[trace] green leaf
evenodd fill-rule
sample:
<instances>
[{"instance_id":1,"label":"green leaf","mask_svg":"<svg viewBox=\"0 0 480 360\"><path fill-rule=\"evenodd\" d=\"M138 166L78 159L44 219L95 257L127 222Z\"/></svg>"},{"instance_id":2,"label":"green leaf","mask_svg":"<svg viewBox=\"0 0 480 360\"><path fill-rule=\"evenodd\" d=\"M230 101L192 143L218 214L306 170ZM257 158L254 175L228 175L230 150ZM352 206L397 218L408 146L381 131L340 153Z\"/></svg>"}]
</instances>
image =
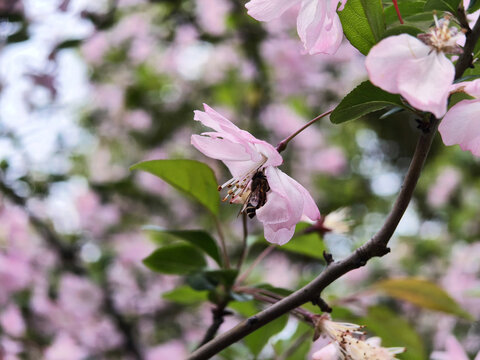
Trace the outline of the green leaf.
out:
<instances>
[{"instance_id":1,"label":"green leaf","mask_svg":"<svg viewBox=\"0 0 480 360\"><path fill-rule=\"evenodd\" d=\"M226 287L231 287L233 284L238 274L238 271L234 269L227 269L225 270L219 270L205 271L199 272L192 274L187 278L187 282L193 289L198 290L214 290L220 283Z\"/></svg>"},{"instance_id":2,"label":"green leaf","mask_svg":"<svg viewBox=\"0 0 480 360\"><path fill-rule=\"evenodd\" d=\"M422 340L415 330L410 326L406 320L385 307L378 306L369 308L367 316L359 321L359 323L366 325L368 331L372 331L376 335L381 337L382 341L381 345L385 347L405 347L406 351L404 354L398 355L398 358L412 360L425 360L426 358Z\"/></svg>"},{"instance_id":3,"label":"green leaf","mask_svg":"<svg viewBox=\"0 0 480 360\"><path fill-rule=\"evenodd\" d=\"M401 100L400 96L395 94L391 94L375 86L368 81L365 81L352 90L340 103L335 109L330 116L330 120L334 123L339 124L348 121L357 119L371 112L377 111L389 106L396 106L405 107Z\"/></svg>"},{"instance_id":4,"label":"green leaf","mask_svg":"<svg viewBox=\"0 0 480 360\"><path fill-rule=\"evenodd\" d=\"M468 10L469 13L473 13L478 10L480 9L480 1L478 0L471 0L467 10Z\"/></svg>"},{"instance_id":5,"label":"green leaf","mask_svg":"<svg viewBox=\"0 0 480 360\"><path fill-rule=\"evenodd\" d=\"M294 237L287 243L277 248L278 249L299 254L307 256L318 259L323 259L323 251L325 250L325 246L323 241L320 236L316 233L302 234L305 229L311 226L310 224L306 223L297 224Z\"/></svg>"},{"instance_id":6,"label":"green leaf","mask_svg":"<svg viewBox=\"0 0 480 360\"><path fill-rule=\"evenodd\" d=\"M166 300L184 305L195 305L201 303L199 302L207 301L207 291L197 291L193 289L189 286L184 285L177 288L171 291L167 292L162 295L162 298Z\"/></svg>"},{"instance_id":7,"label":"green leaf","mask_svg":"<svg viewBox=\"0 0 480 360\"><path fill-rule=\"evenodd\" d=\"M288 319L287 315L284 315L271 322L264 326L260 328L251 334L244 338L244 341L247 346L256 358L264 347L272 336L283 330L286 324Z\"/></svg>"},{"instance_id":8,"label":"green leaf","mask_svg":"<svg viewBox=\"0 0 480 360\"><path fill-rule=\"evenodd\" d=\"M452 94L451 95L449 99L448 108L449 109L458 103L464 100L471 100L475 99L475 98L464 92L456 92Z\"/></svg>"},{"instance_id":9,"label":"green leaf","mask_svg":"<svg viewBox=\"0 0 480 360\"><path fill-rule=\"evenodd\" d=\"M345 35L352 45L358 49L362 54L367 55L371 47L380 40L385 29L385 22L381 0L349 0L342 11L338 12L342 24L343 30Z\"/></svg>"},{"instance_id":10,"label":"green leaf","mask_svg":"<svg viewBox=\"0 0 480 360\"><path fill-rule=\"evenodd\" d=\"M461 0L428 0L425 4L424 10L427 11L433 10L442 11L447 11L453 13L451 14L456 14L459 4Z\"/></svg>"},{"instance_id":11,"label":"green leaf","mask_svg":"<svg viewBox=\"0 0 480 360\"><path fill-rule=\"evenodd\" d=\"M219 253L219 249L216 242L207 232L200 230L169 230L156 226L149 226L144 226L144 229L151 232L153 236L155 241L162 243L163 241L164 235L170 235L188 242L205 252L208 255L217 262L220 266L222 262Z\"/></svg>"},{"instance_id":12,"label":"green leaf","mask_svg":"<svg viewBox=\"0 0 480 360\"><path fill-rule=\"evenodd\" d=\"M153 253L143 260L143 262L147 267L156 272L167 274L178 274L183 275L198 271L202 269L206 266L206 262L201 252L197 248L187 244L171 244L173 245L168 245L154 251Z\"/></svg>"},{"instance_id":13,"label":"green leaf","mask_svg":"<svg viewBox=\"0 0 480 360\"><path fill-rule=\"evenodd\" d=\"M153 160L139 163L132 166L129 170L141 170L146 171L162 179L178 190L190 196L204 206L215 215L218 215L219 209L219 195L217 189L217 183L213 172L206 164L192 160Z\"/></svg>"},{"instance_id":14,"label":"green leaf","mask_svg":"<svg viewBox=\"0 0 480 360\"><path fill-rule=\"evenodd\" d=\"M437 285L427 280L416 278L399 278L381 281L373 285L375 287L381 290L390 296L398 299L410 302L418 306L425 308L459 316L471 320L472 316L460 307L461 306L441 288Z\"/></svg>"},{"instance_id":15,"label":"green leaf","mask_svg":"<svg viewBox=\"0 0 480 360\"><path fill-rule=\"evenodd\" d=\"M386 38L390 36L394 36L402 34L408 34L415 37L419 34L423 32L422 30L416 27L412 26L404 25L399 25L401 26L396 26L389 29L384 32L383 37L384 38Z\"/></svg>"}]
</instances>

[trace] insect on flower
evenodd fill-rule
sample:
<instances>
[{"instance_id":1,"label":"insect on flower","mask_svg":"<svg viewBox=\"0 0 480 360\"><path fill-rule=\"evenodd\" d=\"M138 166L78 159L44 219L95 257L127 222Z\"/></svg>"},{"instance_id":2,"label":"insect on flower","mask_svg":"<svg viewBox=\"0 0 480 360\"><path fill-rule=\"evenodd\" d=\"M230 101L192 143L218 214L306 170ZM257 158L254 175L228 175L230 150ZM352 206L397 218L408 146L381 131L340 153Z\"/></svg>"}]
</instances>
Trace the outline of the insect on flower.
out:
<instances>
[{"instance_id":1,"label":"insect on flower","mask_svg":"<svg viewBox=\"0 0 480 360\"><path fill-rule=\"evenodd\" d=\"M226 165L233 177L218 188L228 190L223 202L230 198L230 203L242 204L242 210L251 218L255 217L263 224L265 239L272 243L283 245L291 239L295 231L295 225L304 218L314 222L320 218L320 213L313 199L305 188L277 167L283 163L283 159L279 152L270 144L256 138L250 133L239 128L207 105L204 105L205 111L195 111L195 119L215 131L205 132L200 135L192 135L191 141L193 145L206 156L220 160Z\"/></svg>"},{"instance_id":2,"label":"insect on flower","mask_svg":"<svg viewBox=\"0 0 480 360\"><path fill-rule=\"evenodd\" d=\"M242 208L241 212L244 212L251 218L255 217L256 211L263 206L264 206L267 200L267 193L270 189L268 182L263 170L258 170L252 178L250 188L250 193L245 201L244 205Z\"/></svg>"}]
</instances>

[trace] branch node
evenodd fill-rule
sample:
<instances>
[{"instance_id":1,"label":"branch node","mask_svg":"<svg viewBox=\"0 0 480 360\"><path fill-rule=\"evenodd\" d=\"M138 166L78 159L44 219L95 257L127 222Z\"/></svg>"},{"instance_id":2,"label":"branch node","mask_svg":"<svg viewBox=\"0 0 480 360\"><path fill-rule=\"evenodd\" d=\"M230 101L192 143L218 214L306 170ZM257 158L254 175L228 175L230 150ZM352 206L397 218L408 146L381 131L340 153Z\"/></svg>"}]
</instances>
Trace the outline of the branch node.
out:
<instances>
[{"instance_id":1,"label":"branch node","mask_svg":"<svg viewBox=\"0 0 480 360\"><path fill-rule=\"evenodd\" d=\"M311 301L313 305L317 305L323 313L330 313L332 312L332 308L322 299L320 295L316 295Z\"/></svg>"},{"instance_id":2,"label":"branch node","mask_svg":"<svg viewBox=\"0 0 480 360\"><path fill-rule=\"evenodd\" d=\"M325 249L323 252L323 256L327 264L327 266L334 262L334 260L332 254L327 252Z\"/></svg>"},{"instance_id":3,"label":"branch node","mask_svg":"<svg viewBox=\"0 0 480 360\"><path fill-rule=\"evenodd\" d=\"M257 316L253 316L247 319L247 326L251 326L250 327L256 324L259 320Z\"/></svg>"}]
</instances>

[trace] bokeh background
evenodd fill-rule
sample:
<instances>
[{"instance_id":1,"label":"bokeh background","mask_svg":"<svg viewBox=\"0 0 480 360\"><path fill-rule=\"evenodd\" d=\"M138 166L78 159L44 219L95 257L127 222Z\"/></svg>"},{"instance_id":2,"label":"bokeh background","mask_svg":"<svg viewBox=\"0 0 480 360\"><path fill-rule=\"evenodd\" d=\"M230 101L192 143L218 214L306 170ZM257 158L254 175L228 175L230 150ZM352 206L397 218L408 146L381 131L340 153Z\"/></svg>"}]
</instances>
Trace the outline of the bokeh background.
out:
<instances>
[{"instance_id":1,"label":"bokeh background","mask_svg":"<svg viewBox=\"0 0 480 360\"><path fill-rule=\"evenodd\" d=\"M204 292L192 290L181 276L154 273L141 263L160 243L177 241L144 228L148 224L170 229L203 229L214 233L214 224L200 208L151 174L128 171L131 164L150 159L196 159L211 165L220 184L230 177L223 165L204 157L190 145L190 135L204 130L193 119L193 111L206 103L252 134L275 145L315 116L334 107L344 95L365 79L364 57L345 40L335 56L302 56L302 47L295 33L296 9L265 25L247 16L242 0L215 0L153 1L139 0L0 0L0 358L63 360L98 359L182 359L198 345L211 321L210 306ZM370 335L381 335L386 346L408 346L403 359L429 359L432 351L443 351L454 336L471 357L480 350L480 317L480 221L480 163L470 154L446 147L437 138L412 202L391 243L392 252L386 257L372 262L330 286L324 294L337 319L367 324ZM416 118L401 112L382 118L376 113L355 122L335 126L325 119L302 133L288 147L282 169L309 189L324 216L343 207L349 232L334 231L317 238L315 251L277 248L256 267L246 284L266 283L292 291L310 280L324 268L320 250L326 248L338 259L369 239L381 225L399 188L418 136ZM218 359L306 359L325 342L311 343L311 328L287 317L262 336L264 343L241 342L220 354ZM374 284L389 278L420 276L443 288L472 318L465 319L446 308L437 311L383 294ZM237 206L223 204L221 217L231 255L239 256L243 228ZM224 331L265 305L241 297L235 301L220 331ZM250 263L268 246L256 221L249 221Z\"/></svg>"}]
</instances>

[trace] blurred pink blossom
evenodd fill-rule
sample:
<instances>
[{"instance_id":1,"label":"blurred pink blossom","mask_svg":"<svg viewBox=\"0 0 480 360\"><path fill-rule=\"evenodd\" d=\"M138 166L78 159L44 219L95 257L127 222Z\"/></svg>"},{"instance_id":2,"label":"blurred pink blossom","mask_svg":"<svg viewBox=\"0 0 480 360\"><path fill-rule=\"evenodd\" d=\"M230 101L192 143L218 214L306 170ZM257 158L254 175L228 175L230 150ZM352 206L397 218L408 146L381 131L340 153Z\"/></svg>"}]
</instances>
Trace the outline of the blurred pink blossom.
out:
<instances>
[{"instance_id":1,"label":"blurred pink blossom","mask_svg":"<svg viewBox=\"0 0 480 360\"><path fill-rule=\"evenodd\" d=\"M149 360L180 359L184 359L188 356L188 352L184 345L178 340L175 340L168 342L149 349L147 352L146 359Z\"/></svg>"},{"instance_id":2,"label":"blurred pink blossom","mask_svg":"<svg viewBox=\"0 0 480 360\"><path fill-rule=\"evenodd\" d=\"M88 63L94 65L100 65L103 60L104 56L110 47L108 39L104 32L97 32L91 37L82 44L81 49L82 54Z\"/></svg>"},{"instance_id":3,"label":"blurred pink blossom","mask_svg":"<svg viewBox=\"0 0 480 360\"><path fill-rule=\"evenodd\" d=\"M150 116L146 111L142 110L132 110L134 111L129 111L125 116L124 120L127 125L134 130L145 130L149 128L150 128L152 121Z\"/></svg>"},{"instance_id":4,"label":"blurred pink blossom","mask_svg":"<svg viewBox=\"0 0 480 360\"><path fill-rule=\"evenodd\" d=\"M58 304L62 309L78 318L85 318L92 315L98 310L102 300L102 294L99 288L86 278L70 274L66 274L62 276L59 284L58 293Z\"/></svg>"},{"instance_id":5,"label":"blurred pink blossom","mask_svg":"<svg viewBox=\"0 0 480 360\"><path fill-rule=\"evenodd\" d=\"M313 158L311 161L311 165L313 169L323 173L329 174L334 176L339 175L344 172L347 166L347 161L344 153L342 149L338 147L330 147L318 151L313 154Z\"/></svg>"},{"instance_id":6,"label":"blurred pink blossom","mask_svg":"<svg viewBox=\"0 0 480 360\"><path fill-rule=\"evenodd\" d=\"M22 315L17 305L13 304L8 305L6 309L4 309L0 315L0 324L4 332L14 337L21 337L25 332L25 323Z\"/></svg>"},{"instance_id":7,"label":"blurred pink blossom","mask_svg":"<svg viewBox=\"0 0 480 360\"><path fill-rule=\"evenodd\" d=\"M95 236L101 236L108 227L118 223L120 216L120 211L114 204L101 204L99 197L96 193L90 190L84 190L75 198L75 203L78 213L82 229L90 231Z\"/></svg>"},{"instance_id":8,"label":"blurred pink blossom","mask_svg":"<svg viewBox=\"0 0 480 360\"><path fill-rule=\"evenodd\" d=\"M223 34L226 28L226 16L231 8L230 3L225 0L196 0L196 12L199 23L205 31L214 35L219 35Z\"/></svg>"},{"instance_id":9,"label":"blurred pink blossom","mask_svg":"<svg viewBox=\"0 0 480 360\"><path fill-rule=\"evenodd\" d=\"M44 360L83 360L87 356L87 352L83 349L68 335L60 333L55 338L53 343L47 349L44 354Z\"/></svg>"},{"instance_id":10,"label":"blurred pink blossom","mask_svg":"<svg viewBox=\"0 0 480 360\"><path fill-rule=\"evenodd\" d=\"M427 196L427 201L430 206L437 208L444 206L449 200L454 191L457 189L461 181L462 177L461 173L456 169L452 167L445 167L440 173L437 177L435 181L430 187Z\"/></svg>"}]
</instances>

